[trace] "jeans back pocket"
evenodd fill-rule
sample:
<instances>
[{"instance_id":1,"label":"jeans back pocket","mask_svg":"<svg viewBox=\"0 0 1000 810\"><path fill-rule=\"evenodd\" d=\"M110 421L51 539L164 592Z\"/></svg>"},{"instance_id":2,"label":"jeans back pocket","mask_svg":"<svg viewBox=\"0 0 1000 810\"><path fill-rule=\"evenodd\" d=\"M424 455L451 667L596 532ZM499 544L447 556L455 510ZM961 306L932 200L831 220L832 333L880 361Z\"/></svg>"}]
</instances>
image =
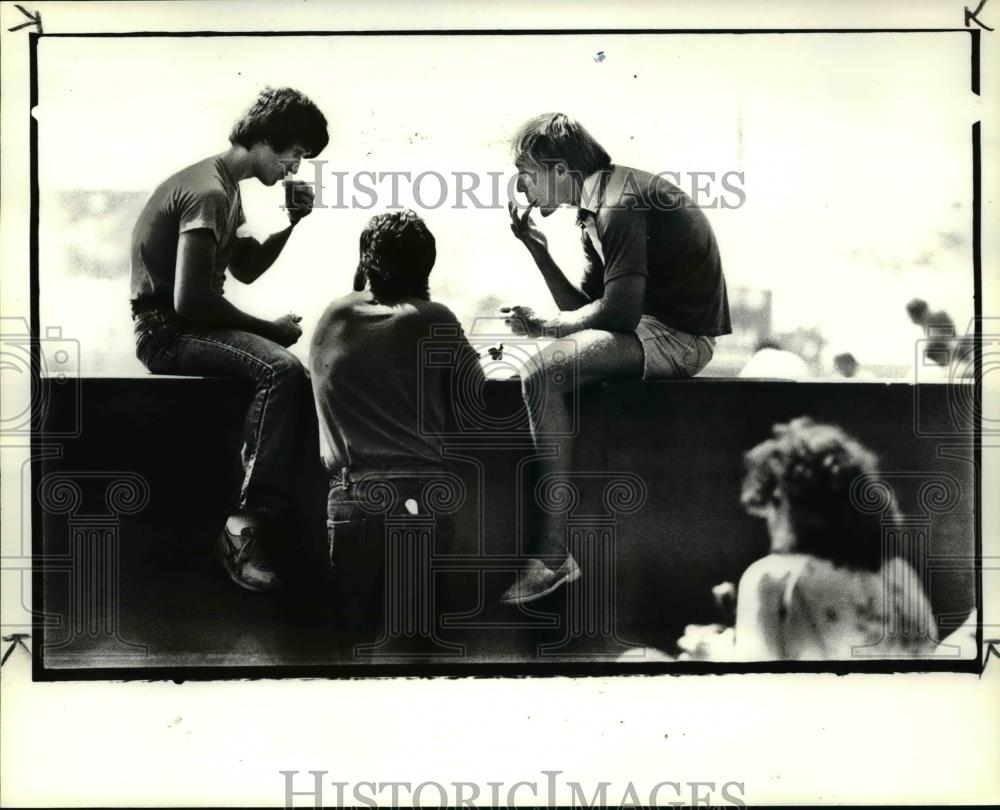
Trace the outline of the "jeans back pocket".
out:
<instances>
[{"instance_id":1,"label":"jeans back pocket","mask_svg":"<svg viewBox=\"0 0 1000 810\"><path fill-rule=\"evenodd\" d=\"M177 327L157 319L141 319L135 326L136 356L152 374L167 374L174 373L177 365L176 349Z\"/></svg>"},{"instance_id":2,"label":"jeans back pocket","mask_svg":"<svg viewBox=\"0 0 1000 810\"><path fill-rule=\"evenodd\" d=\"M366 547L367 517L357 517L346 519L327 519L328 558L331 569L343 573L348 573L352 570L359 570L364 564L366 555L371 554L373 550Z\"/></svg>"}]
</instances>

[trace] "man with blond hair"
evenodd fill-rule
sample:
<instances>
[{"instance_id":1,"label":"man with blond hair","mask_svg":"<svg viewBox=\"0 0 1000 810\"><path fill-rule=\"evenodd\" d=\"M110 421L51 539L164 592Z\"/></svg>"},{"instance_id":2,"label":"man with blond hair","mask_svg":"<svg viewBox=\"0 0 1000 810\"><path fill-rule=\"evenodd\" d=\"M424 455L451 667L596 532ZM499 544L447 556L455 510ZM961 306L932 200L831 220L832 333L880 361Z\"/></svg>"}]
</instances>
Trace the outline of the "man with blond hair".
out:
<instances>
[{"instance_id":1,"label":"man with blond hair","mask_svg":"<svg viewBox=\"0 0 1000 810\"><path fill-rule=\"evenodd\" d=\"M523 392L536 445L550 436L559 449L554 458L542 460L548 474L567 474L571 468L572 426L567 395L587 385L609 380L684 378L698 374L712 358L716 337L731 333L727 293L717 243L708 219L679 188L658 175L614 164L606 151L580 123L559 112L534 117L522 126L513 140L514 162L519 173L517 187L529 202L523 213L510 202L511 230L530 253L560 312L548 319L518 305L509 309L511 327L521 335L556 338L539 353L522 378ZM565 544L566 517L561 513L549 513L532 541L535 551L502 600L507 604L530 602L579 577L580 570ZM570 281L549 254L546 237L530 216L536 207L544 218L561 206L575 206L585 258L583 281L579 286Z\"/></svg>"}]
</instances>

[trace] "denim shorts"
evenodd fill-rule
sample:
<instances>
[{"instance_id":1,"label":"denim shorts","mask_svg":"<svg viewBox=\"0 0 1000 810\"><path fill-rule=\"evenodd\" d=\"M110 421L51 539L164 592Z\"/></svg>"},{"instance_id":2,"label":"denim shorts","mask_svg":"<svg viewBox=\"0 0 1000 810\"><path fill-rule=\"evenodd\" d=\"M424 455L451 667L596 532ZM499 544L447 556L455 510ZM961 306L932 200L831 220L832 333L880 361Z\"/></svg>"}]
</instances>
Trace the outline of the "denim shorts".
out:
<instances>
[{"instance_id":1,"label":"denim shorts","mask_svg":"<svg viewBox=\"0 0 1000 810\"><path fill-rule=\"evenodd\" d=\"M664 324L651 315L642 315L635 332L642 345L644 357L643 379L660 379L692 377L701 371L708 363L714 354L715 338L708 336L694 336Z\"/></svg>"}]
</instances>

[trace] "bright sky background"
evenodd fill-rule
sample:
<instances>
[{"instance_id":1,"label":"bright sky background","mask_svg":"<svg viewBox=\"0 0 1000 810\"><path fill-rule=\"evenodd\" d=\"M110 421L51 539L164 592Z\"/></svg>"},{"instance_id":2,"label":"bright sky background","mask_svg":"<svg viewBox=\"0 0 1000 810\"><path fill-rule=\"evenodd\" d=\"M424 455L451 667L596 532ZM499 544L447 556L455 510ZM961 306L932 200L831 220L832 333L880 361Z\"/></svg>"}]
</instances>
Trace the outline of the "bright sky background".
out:
<instances>
[{"instance_id":1,"label":"bright sky background","mask_svg":"<svg viewBox=\"0 0 1000 810\"><path fill-rule=\"evenodd\" d=\"M538 112L560 110L580 118L619 163L654 171L743 171L747 201L740 209L707 211L717 232L729 287L771 288L777 330L817 325L834 345L852 350L864 362L907 362L913 355L914 332L902 307L915 295L950 311L961 331L972 314L971 213L971 124L976 119L970 85L967 35L816 35L463 37L353 37L42 39L39 45L42 318L87 345L122 341L129 331L127 278L103 282L71 275L60 240L56 194L60 189L149 191L170 174L226 147L230 126L264 84L297 86L317 103L330 121L331 143L322 155L328 171L510 172L508 139L521 121ZM421 211L437 238L438 258L431 291L470 324L483 297L553 309L534 264L508 231L506 210L444 209ZM276 266L251 288L229 280L226 294L252 313L271 318L291 309L305 316L306 333L296 349L304 355L312 325L329 300L349 290L357 255L357 237L368 218L390 202L386 183L379 208L317 211L296 232ZM243 185L244 203L251 226L262 234L282 226L282 190ZM555 257L571 275L579 272L581 259L571 211L561 211L544 222Z\"/></svg>"}]
</instances>

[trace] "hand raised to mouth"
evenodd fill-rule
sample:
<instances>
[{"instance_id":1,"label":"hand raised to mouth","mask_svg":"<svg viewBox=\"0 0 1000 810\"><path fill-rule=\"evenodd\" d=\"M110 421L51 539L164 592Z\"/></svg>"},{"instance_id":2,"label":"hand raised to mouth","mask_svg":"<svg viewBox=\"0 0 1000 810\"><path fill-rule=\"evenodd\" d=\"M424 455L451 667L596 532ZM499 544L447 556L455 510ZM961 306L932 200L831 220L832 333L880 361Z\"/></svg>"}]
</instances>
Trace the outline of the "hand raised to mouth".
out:
<instances>
[{"instance_id":1,"label":"hand raised to mouth","mask_svg":"<svg viewBox=\"0 0 1000 810\"><path fill-rule=\"evenodd\" d=\"M305 217L312 213L315 197L315 190L312 184L305 181L284 179L285 191L285 208L290 221L293 225Z\"/></svg>"},{"instance_id":2,"label":"hand raised to mouth","mask_svg":"<svg viewBox=\"0 0 1000 810\"><path fill-rule=\"evenodd\" d=\"M531 203L525 210L523 214L519 214L513 202L508 201L508 209L511 220L510 225L512 233L530 250L540 250L547 251L547 239L545 235L536 225L531 216L532 211L538 203Z\"/></svg>"}]
</instances>

